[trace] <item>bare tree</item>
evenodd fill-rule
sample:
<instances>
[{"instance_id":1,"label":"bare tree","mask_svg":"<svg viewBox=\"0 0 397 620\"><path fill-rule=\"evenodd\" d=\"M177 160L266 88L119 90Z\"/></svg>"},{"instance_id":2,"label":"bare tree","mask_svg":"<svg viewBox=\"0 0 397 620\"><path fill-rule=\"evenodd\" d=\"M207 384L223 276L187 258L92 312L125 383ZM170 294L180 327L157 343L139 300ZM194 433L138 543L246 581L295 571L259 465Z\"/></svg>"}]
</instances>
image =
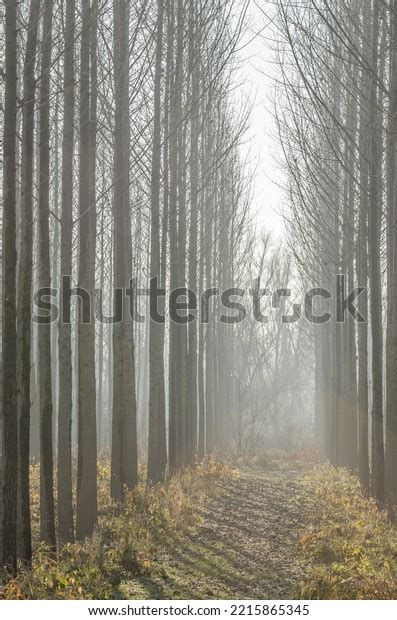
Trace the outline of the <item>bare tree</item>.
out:
<instances>
[{"instance_id":1,"label":"bare tree","mask_svg":"<svg viewBox=\"0 0 397 620\"><path fill-rule=\"evenodd\" d=\"M5 60L4 159L3 186L3 235L2 276L3 280L2 297L3 310L2 335L2 353L3 357L2 372L3 460L3 525L2 529L3 547L3 564L10 572L15 573L17 565L17 478L16 474L18 465L18 431L17 418L15 414L17 401L16 396L17 383L16 366L16 297L15 293L16 271L16 181L15 171L16 167L16 121L17 99L17 4L12 0L6 0L5 5L5 14L6 56Z\"/></svg>"},{"instance_id":2,"label":"bare tree","mask_svg":"<svg viewBox=\"0 0 397 620\"><path fill-rule=\"evenodd\" d=\"M387 346L390 353L386 360L386 372L387 394L385 454L386 462L386 491L388 498L395 502L397 495L397 390L395 376L397 365L397 286L396 282L397 266L397 173L396 169L397 163L397 126L397 3L393 1L391 9L391 61L390 92L390 109L389 113L390 123L390 153L388 174L389 182L388 237L388 323Z\"/></svg>"},{"instance_id":3,"label":"bare tree","mask_svg":"<svg viewBox=\"0 0 397 620\"><path fill-rule=\"evenodd\" d=\"M41 66L40 98L39 181L39 281L41 290L48 291L51 287L51 277L49 243L49 217L50 213L49 200L50 172L50 127L49 123L50 105L50 82L52 39L53 11L53 0L46 0L44 4L43 35ZM56 547L55 528L53 476L53 438L52 427L53 417L51 355L51 333L49 324L40 324L38 336L39 363L40 425L41 453L40 482L40 494L41 538L52 548Z\"/></svg>"},{"instance_id":4,"label":"bare tree","mask_svg":"<svg viewBox=\"0 0 397 620\"><path fill-rule=\"evenodd\" d=\"M136 396L135 391L135 367L132 325L128 323L128 310L125 296L123 292L128 285L131 278L131 224L129 206L129 156L130 136L128 112L129 90L129 71L127 35L128 31L128 10L125 0L118 0L114 4L114 62L115 96L114 160L114 287L122 291L122 297L115 300L115 305L123 311L122 320L113 326L113 393L111 494L114 499L119 500L123 498L124 487L133 488L137 482Z\"/></svg>"},{"instance_id":5,"label":"bare tree","mask_svg":"<svg viewBox=\"0 0 397 620\"><path fill-rule=\"evenodd\" d=\"M18 448L19 460L19 511L21 523L19 557L30 565L32 554L30 512L30 472L29 465L30 443L31 373L31 315L33 224L33 176L34 142L35 79L34 74L40 6L40 0L31 0L30 7L28 29L24 64L23 127L21 165L21 249L19 263L17 317L18 330L17 353L17 365L19 444Z\"/></svg>"},{"instance_id":6,"label":"bare tree","mask_svg":"<svg viewBox=\"0 0 397 620\"><path fill-rule=\"evenodd\" d=\"M72 542L74 537L72 494L72 358L71 325L61 317L58 326L59 378L58 429L58 537L60 543ZM63 276L72 276L72 232L73 210L73 163L74 141L75 93L74 72L75 7L75 0L68 0L66 7L65 41L64 60L64 109L62 155L62 198L60 262L61 282ZM62 306L68 299L63 299L63 288L61 287L60 301Z\"/></svg>"},{"instance_id":7,"label":"bare tree","mask_svg":"<svg viewBox=\"0 0 397 620\"><path fill-rule=\"evenodd\" d=\"M161 336L162 325L157 321L151 320L150 324L149 357L149 424L148 447L148 479L155 484L164 478L167 459L166 451L165 436L163 430L165 423L164 368L163 360L164 352ZM163 43L163 29L164 11L163 0L159 0L157 9L155 70L153 140L151 186L151 233L150 270L151 286L158 286L160 282L160 198L161 176L161 82L162 72L161 68Z\"/></svg>"},{"instance_id":8,"label":"bare tree","mask_svg":"<svg viewBox=\"0 0 397 620\"><path fill-rule=\"evenodd\" d=\"M372 492L379 502L383 502L385 498L385 482L383 424L383 378L382 365L383 345L382 322L382 295L380 246L382 199L380 160L382 133L382 122L380 110L380 95L377 78L379 58L380 4L378 0L374 0L373 11L372 57L371 61L372 73L370 97L371 105L370 125L371 129L370 190L369 225L369 276L371 291L370 307L371 311L372 339L372 396L373 400L372 409L372 471L371 484Z\"/></svg>"},{"instance_id":9,"label":"bare tree","mask_svg":"<svg viewBox=\"0 0 397 620\"><path fill-rule=\"evenodd\" d=\"M92 168L96 162L92 161L90 116L91 92L90 67L91 29L95 27L96 16L92 13L89 0L82 0L82 32L80 86L80 149L79 190L79 287L83 296L79 309L78 338L78 461L77 484L76 535L80 540L92 534L97 521L97 455L96 410L95 357L95 327L91 316L84 316L84 303L93 304L94 299L95 277L96 209L96 204L91 202L93 196L92 177Z\"/></svg>"}]
</instances>

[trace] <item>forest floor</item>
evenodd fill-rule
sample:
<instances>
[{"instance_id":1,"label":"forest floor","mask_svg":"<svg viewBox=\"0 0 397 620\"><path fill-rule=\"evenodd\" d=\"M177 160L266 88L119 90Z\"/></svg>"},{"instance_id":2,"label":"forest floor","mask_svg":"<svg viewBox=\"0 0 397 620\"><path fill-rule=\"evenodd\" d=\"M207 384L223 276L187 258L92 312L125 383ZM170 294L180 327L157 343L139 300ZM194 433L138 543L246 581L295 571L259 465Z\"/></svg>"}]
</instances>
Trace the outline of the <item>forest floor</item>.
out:
<instances>
[{"instance_id":1,"label":"forest floor","mask_svg":"<svg viewBox=\"0 0 397 620\"><path fill-rule=\"evenodd\" d=\"M193 469L185 469L171 477L166 484L148 490L145 483L145 471L141 471L142 481L121 509L109 500L109 464L104 460L99 467L99 498L100 514L97 533L84 544L78 543L64 547L54 559L38 541L39 508L38 495L38 467L32 469L32 511L35 548L33 570L23 570L0 591L0 598L95 599L323 599L397 599L397 529L371 499L364 495L355 476L322 463L312 463L307 458L258 458L250 463L225 464L210 458Z\"/></svg>"},{"instance_id":2,"label":"forest floor","mask_svg":"<svg viewBox=\"0 0 397 620\"><path fill-rule=\"evenodd\" d=\"M299 551L299 538L308 523L314 506L309 497L308 489L303 483L303 471L289 467L285 469L270 467L264 469L246 466L238 469L236 476L215 480L208 500L201 509L201 524L195 533L180 531L173 540L164 541L164 549L153 563L150 578L123 582L120 589L127 598L258 599L286 599L296 596L304 574L305 560Z\"/></svg>"}]
</instances>

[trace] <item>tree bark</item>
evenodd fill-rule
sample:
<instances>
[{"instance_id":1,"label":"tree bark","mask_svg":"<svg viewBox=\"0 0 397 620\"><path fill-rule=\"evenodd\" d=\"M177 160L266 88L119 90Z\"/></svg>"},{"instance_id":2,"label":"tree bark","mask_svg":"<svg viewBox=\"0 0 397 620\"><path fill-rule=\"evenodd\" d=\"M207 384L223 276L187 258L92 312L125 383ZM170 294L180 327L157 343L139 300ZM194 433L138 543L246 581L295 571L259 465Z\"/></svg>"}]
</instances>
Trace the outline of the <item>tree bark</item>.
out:
<instances>
[{"instance_id":1,"label":"tree bark","mask_svg":"<svg viewBox=\"0 0 397 620\"><path fill-rule=\"evenodd\" d=\"M41 414L40 425L41 450L40 487L40 513L41 517L40 530L42 540L54 549L56 545L54 507L53 472L53 435L52 431L53 421L51 352L51 324L43 324L38 327L40 410ZM51 288L50 252L49 247L49 213L50 137L49 117L50 109L50 81L52 38L53 6L53 0L45 0L44 11L40 98L40 136L39 145L40 149L39 166L39 239L40 289Z\"/></svg>"},{"instance_id":2,"label":"tree bark","mask_svg":"<svg viewBox=\"0 0 397 620\"><path fill-rule=\"evenodd\" d=\"M58 431L58 538L60 544L73 542L74 534L72 496L72 357L71 326L61 319L58 324L59 376ZM61 226L61 248L60 265L61 283L63 276L72 276L72 229L73 207L73 167L75 106L74 53L75 23L75 0L68 0L66 7L65 45L64 56L64 109L62 155L62 203ZM61 308L63 301L63 292L61 286Z\"/></svg>"},{"instance_id":3,"label":"tree bark","mask_svg":"<svg viewBox=\"0 0 397 620\"><path fill-rule=\"evenodd\" d=\"M2 294L3 313L2 336L2 357L8 362L2 364L2 396L3 440L3 564L9 572L16 573L17 563L17 481L18 459L18 428L16 412L17 399L16 352L16 298L15 294L16 276L16 123L17 97L17 4L12 0L5 0L5 64L4 137L3 208L3 245L2 268L3 287Z\"/></svg>"},{"instance_id":4,"label":"tree bark","mask_svg":"<svg viewBox=\"0 0 397 620\"><path fill-rule=\"evenodd\" d=\"M386 492L391 501L396 501L397 497L397 384L396 380L397 364L397 284L396 280L397 274L397 1L393 0L391 15L391 28L392 35L391 60L390 101L391 133L389 137L390 147L389 189L388 236L388 318L387 345L388 353L386 361L387 404L386 415L386 443L385 447L386 485Z\"/></svg>"},{"instance_id":5,"label":"tree bark","mask_svg":"<svg viewBox=\"0 0 397 620\"><path fill-rule=\"evenodd\" d=\"M80 159L79 182L79 287L88 292L91 303L91 314L89 323L84 321L83 299L79 306L78 333L78 459L77 482L76 535L81 540L91 535L97 522L97 448L95 360L95 325L92 314L94 297L95 279L96 225L96 204L91 202L93 195L92 181L93 177L92 167L95 166L95 156L91 159L93 155L91 141L92 136L90 115L91 105L90 93L92 88L90 72L91 29L96 27L96 17L91 10L89 0L82 0L82 34L80 84Z\"/></svg>"},{"instance_id":6,"label":"tree bark","mask_svg":"<svg viewBox=\"0 0 397 620\"><path fill-rule=\"evenodd\" d=\"M368 108L370 89L370 80L368 69L364 66L361 73L360 94L359 166L360 183L359 224L357 247L357 281L359 286L365 288L358 301L358 309L361 315L367 320L368 314L368 209L369 171L368 165L369 159L369 112ZM364 489L369 492L370 488L369 473L369 435L368 412L369 408L368 395L368 324L365 322L358 325L358 412L359 446L359 474L361 483ZM366 3L363 14L363 23L368 23L370 19L370 4ZM368 44L363 37L362 46L362 53L363 59L368 60Z\"/></svg>"},{"instance_id":7,"label":"tree bark","mask_svg":"<svg viewBox=\"0 0 397 620\"><path fill-rule=\"evenodd\" d=\"M378 71L379 55L380 5L379 0L374 0L373 13L372 58L371 103L371 116L370 120L371 134L370 186L369 231L369 259L370 299L372 339L372 460L371 492L381 505L385 501L385 476L384 453L383 424L383 377L382 362L383 346L382 323L382 295L380 249L381 219L381 180L382 174L381 167L380 146L382 126L381 113L379 109L379 90L376 76Z\"/></svg>"},{"instance_id":8,"label":"tree bark","mask_svg":"<svg viewBox=\"0 0 397 620\"><path fill-rule=\"evenodd\" d=\"M129 199L129 146L130 137L129 114L129 97L128 10L125 0L117 0L114 4L115 116L114 141L114 287L123 291L121 302L123 309L123 320L113 325L113 401L111 467L111 492L112 498L119 501L123 499L125 486L131 489L137 484L137 441L136 418L135 369L134 352L133 326L128 324L128 309L124 292L130 283L132 266L131 245L131 225Z\"/></svg>"},{"instance_id":9,"label":"tree bark","mask_svg":"<svg viewBox=\"0 0 397 620\"><path fill-rule=\"evenodd\" d=\"M191 110L190 129L191 142L190 147L190 216L189 245L189 264L188 271L189 287L197 297L197 264L198 242L198 170L199 120L198 114L199 108L199 74L198 70L199 56L198 52L199 48L198 34L199 28L197 17L193 0L189 1L190 20L189 29L190 44L189 55L191 84L190 103ZM189 324L188 331L188 386L187 411L189 416L188 437L188 461L193 464L197 451L198 392L197 373L198 369L197 348L197 318Z\"/></svg>"},{"instance_id":10,"label":"tree bark","mask_svg":"<svg viewBox=\"0 0 397 620\"><path fill-rule=\"evenodd\" d=\"M33 217L33 158L35 85L34 72L37 43L37 35L40 7L40 0L31 0L24 67L23 124L21 174L21 251L19 264L18 287L17 320L18 330L17 351L18 395L17 399L19 432L19 513L21 522L20 527L19 556L26 564L31 565L32 554L30 510L30 474L29 469L30 447L30 417L31 397L30 393L31 363L31 305L32 283Z\"/></svg>"},{"instance_id":11,"label":"tree bark","mask_svg":"<svg viewBox=\"0 0 397 620\"><path fill-rule=\"evenodd\" d=\"M178 286L178 217L177 213L178 189L178 123L180 122L181 112L180 94L177 87L180 73L180 59L173 54L170 60L169 73L171 77L170 92L170 126L169 149L170 183L169 206L169 234L170 256L170 291L175 290ZM175 469L181 462L180 447L180 438L181 434L180 423L180 400L178 396L178 387L180 379L178 372L179 367L178 332L176 323L170 320L169 349L168 361L169 373L169 464L171 469ZM173 3L170 3L170 22L168 30L168 43L173 49L175 38L175 14Z\"/></svg>"},{"instance_id":12,"label":"tree bark","mask_svg":"<svg viewBox=\"0 0 397 620\"><path fill-rule=\"evenodd\" d=\"M150 318L149 347L149 424L148 447L148 478L150 482L155 483L159 482L164 478L166 465L166 453L165 438L162 431L165 417L164 378L164 369L162 361L163 353L161 334L162 326ZM151 286L161 282L160 265L160 197L161 175L161 73L164 9L163 0L158 0L156 35L156 45L154 101L153 145L151 179L151 233L150 256L150 272Z\"/></svg>"}]
</instances>

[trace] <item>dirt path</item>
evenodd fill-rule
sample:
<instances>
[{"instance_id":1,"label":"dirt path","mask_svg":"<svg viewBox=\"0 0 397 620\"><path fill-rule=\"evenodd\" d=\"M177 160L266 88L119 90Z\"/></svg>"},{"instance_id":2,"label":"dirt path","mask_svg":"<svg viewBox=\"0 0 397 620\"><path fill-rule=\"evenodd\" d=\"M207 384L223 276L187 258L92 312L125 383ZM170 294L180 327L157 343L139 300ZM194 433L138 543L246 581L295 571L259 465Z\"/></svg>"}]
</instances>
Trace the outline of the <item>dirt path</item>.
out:
<instances>
[{"instance_id":1,"label":"dirt path","mask_svg":"<svg viewBox=\"0 0 397 620\"><path fill-rule=\"evenodd\" d=\"M280 599L293 597L302 578L304 567L299 550L299 535L308 522L310 511L310 503L303 481L304 471L271 469L266 470L242 469L238 477L218 483L213 495L208 501L203 513L203 524L193 536L182 532L178 540L174 540L155 561L150 577L123 583L120 589L120 595L130 598L179 598Z\"/></svg>"}]
</instances>

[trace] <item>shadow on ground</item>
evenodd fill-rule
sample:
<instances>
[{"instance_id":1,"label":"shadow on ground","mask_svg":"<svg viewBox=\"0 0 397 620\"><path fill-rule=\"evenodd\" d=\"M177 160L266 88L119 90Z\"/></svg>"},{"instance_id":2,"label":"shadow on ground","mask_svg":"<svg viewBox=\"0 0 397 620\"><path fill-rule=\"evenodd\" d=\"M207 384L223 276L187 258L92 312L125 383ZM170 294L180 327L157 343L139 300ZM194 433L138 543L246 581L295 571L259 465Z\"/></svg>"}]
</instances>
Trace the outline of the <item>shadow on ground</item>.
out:
<instances>
[{"instance_id":1,"label":"shadow on ground","mask_svg":"<svg viewBox=\"0 0 397 620\"><path fill-rule=\"evenodd\" d=\"M202 513L202 525L196 532L182 531L176 539L160 541L163 551L154 559L149 576L122 582L118 591L121 598L138 599L288 599L293 597L303 576L304 563L299 550L299 536L309 520L311 505L303 482L304 470L290 470L243 468L237 477L217 482Z\"/></svg>"}]
</instances>

